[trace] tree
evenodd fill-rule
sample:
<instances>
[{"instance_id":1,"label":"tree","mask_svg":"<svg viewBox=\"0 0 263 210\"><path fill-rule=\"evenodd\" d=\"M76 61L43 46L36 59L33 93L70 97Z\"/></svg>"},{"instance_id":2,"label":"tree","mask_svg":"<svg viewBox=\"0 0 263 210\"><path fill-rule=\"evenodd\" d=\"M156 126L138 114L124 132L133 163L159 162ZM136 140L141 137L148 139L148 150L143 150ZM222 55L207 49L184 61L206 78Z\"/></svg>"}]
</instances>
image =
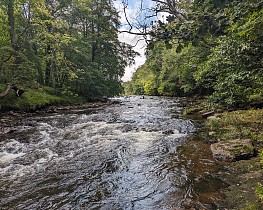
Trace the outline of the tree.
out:
<instances>
[{"instance_id":1,"label":"tree","mask_svg":"<svg viewBox=\"0 0 263 210\"><path fill-rule=\"evenodd\" d=\"M115 9L111 0L98 0L94 1L86 0L64 0L60 1L56 0L4 0L0 5L0 13L2 14L0 18L0 66L1 82L17 83L26 86L35 86L37 83L62 90L71 91L89 98L93 98L118 94L122 91L120 78L122 77L125 67L133 62L133 59L136 54L129 45L119 42L118 37L118 29L120 25L118 13Z\"/></svg>"},{"instance_id":2,"label":"tree","mask_svg":"<svg viewBox=\"0 0 263 210\"><path fill-rule=\"evenodd\" d=\"M263 5L262 1L256 0L251 2L247 0L237 1L222 0L218 1L206 0L196 0L189 3L184 11L182 6L176 9L182 11L187 21L183 21L175 16L168 16L166 23L160 21L153 27L151 43L147 47L147 59L145 64L139 70L140 74L136 72L132 80L131 85L144 81L144 84L152 81L147 75L155 74L157 88L158 94L171 96L190 95L196 94L207 95L211 103L227 107L262 106L263 102L262 89L263 87L262 76L262 9ZM172 9L175 5L179 7L179 1L172 5L170 1L158 1L161 5L166 5L166 9ZM147 79L141 79L142 76Z\"/></svg>"}]
</instances>

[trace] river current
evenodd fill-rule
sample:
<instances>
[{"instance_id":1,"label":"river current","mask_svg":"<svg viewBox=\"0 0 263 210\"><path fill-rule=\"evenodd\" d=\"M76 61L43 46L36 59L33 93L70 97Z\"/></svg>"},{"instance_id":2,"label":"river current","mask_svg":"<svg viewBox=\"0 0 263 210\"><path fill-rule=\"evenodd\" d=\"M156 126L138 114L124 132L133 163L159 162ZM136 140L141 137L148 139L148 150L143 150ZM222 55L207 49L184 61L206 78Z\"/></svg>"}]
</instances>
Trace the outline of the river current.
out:
<instances>
[{"instance_id":1,"label":"river current","mask_svg":"<svg viewBox=\"0 0 263 210\"><path fill-rule=\"evenodd\" d=\"M65 209L146 210L159 210L182 209L193 207L197 209L214 209L213 202L221 197L220 190L225 186L218 176L222 167L213 160L209 147L195 136L196 129L193 122L182 117L180 107L177 101L172 98L146 97L135 96L113 99L118 102L103 108L83 110L73 110L51 114L37 115L20 119L12 123L12 132L4 132L7 128L2 127L0 134L0 209Z\"/></svg>"}]
</instances>

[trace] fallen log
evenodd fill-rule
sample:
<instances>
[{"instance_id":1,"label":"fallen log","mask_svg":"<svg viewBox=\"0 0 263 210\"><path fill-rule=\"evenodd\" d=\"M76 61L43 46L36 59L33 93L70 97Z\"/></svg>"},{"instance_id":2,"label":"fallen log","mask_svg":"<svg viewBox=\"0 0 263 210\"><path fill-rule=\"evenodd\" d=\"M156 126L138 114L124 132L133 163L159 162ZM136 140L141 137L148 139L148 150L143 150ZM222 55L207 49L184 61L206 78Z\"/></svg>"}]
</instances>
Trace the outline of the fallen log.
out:
<instances>
[{"instance_id":1,"label":"fallen log","mask_svg":"<svg viewBox=\"0 0 263 210\"><path fill-rule=\"evenodd\" d=\"M17 97L23 96L22 95L24 92L24 90L20 88L19 88L15 85L7 83L5 88L0 94L0 99L3 98L9 94L12 89L16 92Z\"/></svg>"},{"instance_id":2,"label":"fallen log","mask_svg":"<svg viewBox=\"0 0 263 210\"><path fill-rule=\"evenodd\" d=\"M7 84L3 92L1 93L0 94L0 99L3 98L8 95L12 88L12 85L11 84Z\"/></svg>"}]
</instances>

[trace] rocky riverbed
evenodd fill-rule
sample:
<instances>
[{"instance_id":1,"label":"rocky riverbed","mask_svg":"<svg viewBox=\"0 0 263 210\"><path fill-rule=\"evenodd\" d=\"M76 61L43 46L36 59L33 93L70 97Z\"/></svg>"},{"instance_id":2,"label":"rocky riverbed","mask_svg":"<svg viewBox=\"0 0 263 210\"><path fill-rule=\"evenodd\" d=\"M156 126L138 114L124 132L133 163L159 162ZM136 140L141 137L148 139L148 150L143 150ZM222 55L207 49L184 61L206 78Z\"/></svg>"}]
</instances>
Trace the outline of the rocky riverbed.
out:
<instances>
[{"instance_id":1,"label":"rocky riverbed","mask_svg":"<svg viewBox=\"0 0 263 210\"><path fill-rule=\"evenodd\" d=\"M224 199L216 202L216 205L221 209L232 209L237 210L242 209L255 210L259 210L263 209L262 202L256 192L259 184L263 184L263 174L261 160L259 154L263 149L263 138L262 134L263 126L263 109L233 110L218 110L214 109L210 110L206 108L206 102L197 98L192 99L186 98L181 100L187 117L191 119L204 119L204 126L202 126L201 131L203 138L210 146L214 158L220 162L230 163L225 167L226 171L221 175L225 182L229 184L229 187L224 190Z\"/></svg>"},{"instance_id":2,"label":"rocky riverbed","mask_svg":"<svg viewBox=\"0 0 263 210\"><path fill-rule=\"evenodd\" d=\"M54 113L43 113L21 116L14 113L1 119L2 125L0 148L0 167L1 209L111 209L161 209L165 210L174 209L217 209L215 202L223 198L223 190L229 185L220 177L226 165L213 159L210 148L196 132L198 128L198 122L182 117L182 109L176 98L144 97L132 97L115 99L119 101L103 107L91 108L58 110Z\"/></svg>"},{"instance_id":3,"label":"rocky riverbed","mask_svg":"<svg viewBox=\"0 0 263 210\"><path fill-rule=\"evenodd\" d=\"M1 209L30 209L41 208L64 209L99 209L164 209L241 209L245 207L249 209L261 209L255 190L256 184L262 181L262 171L257 157L244 161L227 162L215 159L211 151L210 144L216 142L214 136L209 135L210 131L204 127L204 119L199 115L192 116L188 119L182 116L183 109L180 100L174 98L144 97L135 96L115 99L111 103L93 104L80 107L52 108L49 112L27 113L16 113L12 112L1 116L0 147L0 167Z\"/></svg>"}]
</instances>

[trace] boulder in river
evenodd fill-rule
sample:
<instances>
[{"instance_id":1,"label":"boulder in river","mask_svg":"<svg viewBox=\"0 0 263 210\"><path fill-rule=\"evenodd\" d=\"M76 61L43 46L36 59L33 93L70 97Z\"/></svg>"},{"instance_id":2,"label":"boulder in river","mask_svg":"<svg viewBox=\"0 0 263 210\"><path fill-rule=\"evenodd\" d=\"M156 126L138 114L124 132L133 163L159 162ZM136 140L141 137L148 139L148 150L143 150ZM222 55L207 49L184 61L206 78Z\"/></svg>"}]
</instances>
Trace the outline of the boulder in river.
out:
<instances>
[{"instance_id":1,"label":"boulder in river","mask_svg":"<svg viewBox=\"0 0 263 210\"><path fill-rule=\"evenodd\" d=\"M255 149L253 145L251 140L247 139L235 139L237 140L232 140L224 141L212 144L211 146L211 150L213 154L213 157L218 160L227 161L231 162L232 161L240 160L244 159L248 159L254 156L255 154Z\"/></svg>"}]
</instances>

